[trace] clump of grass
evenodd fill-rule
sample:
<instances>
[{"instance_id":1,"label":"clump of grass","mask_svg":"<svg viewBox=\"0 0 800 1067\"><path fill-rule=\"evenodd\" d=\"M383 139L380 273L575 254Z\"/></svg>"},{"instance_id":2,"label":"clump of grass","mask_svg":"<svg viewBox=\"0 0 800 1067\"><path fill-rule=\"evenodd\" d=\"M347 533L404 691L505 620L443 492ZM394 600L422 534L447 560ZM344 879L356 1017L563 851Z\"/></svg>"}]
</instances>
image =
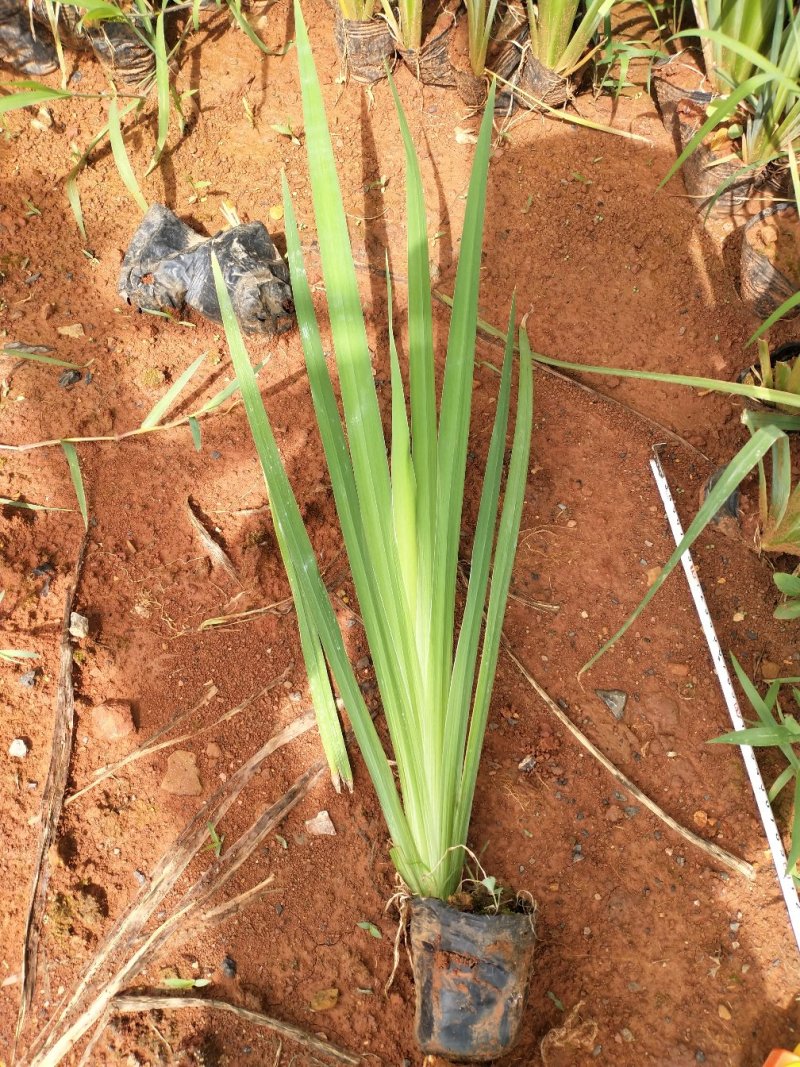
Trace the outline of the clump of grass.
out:
<instances>
[{"instance_id":1,"label":"clump of grass","mask_svg":"<svg viewBox=\"0 0 800 1067\"><path fill-rule=\"evenodd\" d=\"M392 82L406 159L409 302L409 389L407 397L391 320L388 337L392 406L388 454L340 189L321 95L302 12L294 5L310 177L344 418L342 422L316 318L290 193L283 178L288 257L311 391L342 530L391 741L392 763L383 747L361 693L257 389L218 265L213 263L225 329L265 479L277 537L297 609L301 640L323 741L334 773L347 780L346 754L336 746L341 736L326 671L326 663L340 692L389 829L394 864L412 893L447 898L459 884L526 485L532 425L532 370L526 333L521 331L515 426L501 508L507 430L510 412L514 332L513 302L498 398L473 543L469 584L458 637L455 628L456 591L475 352L481 250L494 96L492 87L478 140L468 195L441 396L436 395L427 224L420 173L411 136Z\"/></svg>"},{"instance_id":2,"label":"clump of grass","mask_svg":"<svg viewBox=\"0 0 800 1067\"><path fill-rule=\"evenodd\" d=\"M787 787L792 786L793 799L790 834L791 840L787 861L787 873L794 877L796 884L800 885L797 866L800 855L800 758L792 747L800 743L800 723L796 717L800 707L800 692L795 683L800 682L800 678L779 678L771 682L763 698L732 653L731 658L737 678L758 720L755 725L714 738L710 743L748 745L753 747L778 749L787 764L768 789L769 800L772 805ZM784 711L781 702L788 687L795 711Z\"/></svg>"}]
</instances>

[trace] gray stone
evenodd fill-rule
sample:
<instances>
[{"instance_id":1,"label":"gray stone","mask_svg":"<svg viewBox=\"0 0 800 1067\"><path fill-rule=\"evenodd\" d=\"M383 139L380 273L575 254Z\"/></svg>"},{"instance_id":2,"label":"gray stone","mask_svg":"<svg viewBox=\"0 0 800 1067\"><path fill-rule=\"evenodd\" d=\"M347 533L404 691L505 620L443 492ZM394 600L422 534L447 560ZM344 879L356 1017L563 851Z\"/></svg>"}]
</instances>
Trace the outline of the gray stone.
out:
<instances>
[{"instance_id":1,"label":"gray stone","mask_svg":"<svg viewBox=\"0 0 800 1067\"><path fill-rule=\"evenodd\" d=\"M606 690L596 689L596 694L608 708L617 721L622 720L627 699L627 694L619 690Z\"/></svg>"}]
</instances>

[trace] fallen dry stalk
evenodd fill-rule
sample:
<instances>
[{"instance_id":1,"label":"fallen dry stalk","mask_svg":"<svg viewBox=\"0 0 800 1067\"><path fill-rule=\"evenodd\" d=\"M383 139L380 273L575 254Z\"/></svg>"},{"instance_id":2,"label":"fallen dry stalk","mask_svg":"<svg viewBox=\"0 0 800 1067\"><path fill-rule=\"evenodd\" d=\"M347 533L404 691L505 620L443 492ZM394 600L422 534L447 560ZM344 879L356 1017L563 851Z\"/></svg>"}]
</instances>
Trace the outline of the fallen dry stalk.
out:
<instances>
[{"instance_id":1,"label":"fallen dry stalk","mask_svg":"<svg viewBox=\"0 0 800 1067\"><path fill-rule=\"evenodd\" d=\"M37 1036L30 1051L37 1053L30 1060L31 1067L55 1066L61 1059L101 1016L111 998L138 969L133 963L141 959L156 935L152 934L132 959L120 964L113 979L101 978L100 973L116 954L130 949L162 902L208 839L208 821L218 824L267 757L312 728L315 723L313 712L308 712L274 735L213 794L194 816L156 866L149 884L142 894L116 922L71 994ZM92 991L93 984L100 988L94 999L71 1026L67 1021ZM295 783L290 792L268 811L275 812L299 784ZM234 852L235 846L208 870L213 871Z\"/></svg>"},{"instance_id":2,"label":"fallen dry stalk","mask_svg":"<svg viewBox=\"0 0 800 1067\"><path fill-rule=\"evenodd\" d=\"M121 992L123 986L150 964L156 954L175 933L186 930L195 913L222 887L261 842L308 793L325 774L328 764L321 760L299 777L283 797L269 808L231 848L200 876L166 920L141 942L135 952L119 966L112 976L102 981L95 997L71 1025L50 1041L50 1045L30 1062L30 1067L57 1067L74 1046L104 1015L114 997ZM91 975L95 975L104 961L96 957L90 966ZM125 949L132 948L134 935L126 939ZM153 908L149 907L146 919L152 915ZM83 980L84 993L88 981ZM143 926L143 921L138 927L137 934ZM199 842L191 858L199 848ZM73 995L72 1005L77 1001Z\"/></svg>"},{"instance_id":3,"label":"fallen dry stalk","mask_svg":"<svg viewBox=\"0 0 800 1067\"><path fill-rule=\"evenodd\" d=\"M274 873L255 886L205 912L202 917L203 924L218 924L239 913L246 907L259 900L264 896L280 890L269 888L274 880Z\"/></svg>"},{"instance_id":4,"label":"fallen dry stalk","mask_svg":"<svg viewBox=\"0 0 800 1067\"><path fill-rule=\"evenodd\" d=\"M222 1011L230 1013L243 1021L259 1027L264 1027L307 1048L345 1064L358 1067L362 1059L293 1025L263 1014L218 999L195 997L136 995L123 995L114 998L111 1004L112 1009L123 1014L161 1010L165 1011L190 1008Z\"/></svg>"},{"instance_id":5,"label":"fallen dry stalk","mask_svg":"<svg viewBox=\"0 0 800 1067\"><path fill-rule=\"evenodd\" d=\"M36 984L38 951L49 877L48 855L55 840L68 779L74 724L74 694L72 678L73 650L69 632L70 620L88 541L88 530L82 538L71 584L66 594L60 646L60 658L55 717L50 763L42 799L42 825L24 932L21 977L22 992L18 1014L14 1042L15 1049L23 1029L27 1012L31 1005Z\"/></svg>"},{"instance_id":6,"label":"fallen dry stalk","mask_svg":"<svg viewBox=\"0 0 800 1067\"><path fill-rule=\"evenodd\" d=\"M532 688L555 716L587 751L633 796L654 815L693 846L701 850L718 862L750 880L755 880L755 871L752 865L728 852L717 845L700 837L677 822L645 794L590 741L558 706L527 670L512 650L507 639L503 634L502 644L506 653Z\"/></svg>"}]
</instances>

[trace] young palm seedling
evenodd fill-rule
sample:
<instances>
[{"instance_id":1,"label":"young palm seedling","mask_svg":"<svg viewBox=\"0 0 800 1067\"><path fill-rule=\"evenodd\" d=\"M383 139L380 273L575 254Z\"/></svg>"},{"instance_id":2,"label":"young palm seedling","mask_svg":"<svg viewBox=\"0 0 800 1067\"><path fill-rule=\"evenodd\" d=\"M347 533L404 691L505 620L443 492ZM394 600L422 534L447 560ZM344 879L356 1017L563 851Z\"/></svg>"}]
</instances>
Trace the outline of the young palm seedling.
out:
<instances>
[{"instance_id":1,"label":"young palm seedling","mask_svg":"<svg viewBox=\"0 0 800 1067\"><path fill-rule=\"evenodd\" d=\"M694 131L687 125L683 151L664 179L665 183L704 143L713 154L720 194L734 184L741 185L745 177L758 178L767 167L785 166L788 149L800 139L800 9L789 0L733 0L729 4L713 0L694 0L699 29L682 30L678 37L701 37L708 76L716 93L694 123Z\"/></svg>"},{"instance_id":2,"label":"young palm seedling","mask_svg":"<svg viewBox=\"0 0 800 1067\"><path fill-rule=\"evenodd\" d=\"M530 35L529 52L524 58L519 81L523 102L526 94L535 102L540 102L550 107L555 107L569 99L572 93L576 77L600 46L594 43L616 0L541 0L537 3L526 0Z\"/></svg>"},{"instance_id":3,"label":"young palm seedling","mask_svg":"<svg viewBox=\"0 0 800 1067\"><path fill-rule=\"evenodd\" d=\"M740 684L759 721L755 725L714 738L710 743L738 744L779 750L786 761L786 766L773 782L768 792L770 803L774 803L785 788L792 784L793 800L791 822L791 843L788 851L787 870L800 886L797 866L800 855L800 758L793 746L800 744L800 723L797 718L797 712L800 707L800 690L793 683L800 682L799 678L781 678L772 680L763 698L734 655L730 656ZM784 711L781 705L781 691L785 686L791 690L794 713Z\"/></svg>"},{"instance_id":4,"label":"young palm seedling","mask_svg":"<svg viewBox=\"0 0 800 1067\"><path fill-rule=\"evenodd\" d=\"M284 207L293 290L314 405L340 523L378 683L391 744L391 763L363 700L259 394L217 265L215 270L226 333L266 483L277 536L297 610L301 641L324 744L335 774L350 779L325 668L326 662L342 697L389 830L393 861L410 895L446 900L459 886L526 485L532 424L532 370L527 338L522 330L514 433L503 499L500 505L512 381L513 309L472 549L469 583L458 634L456 630L457 582L469 430L482 236L494 95L491 91L478 142L468 195L452 318L440 396L437 404L428 239L420 173L408 127L395 95L406 158L409 292L408 343L410 414L391 319L388 340L392 403L390 440L387 447L342 201L320 89L300 6L295 13L310 178L343 414L341 419L306 276L293 204L284 178ZM502 1042L512 1040L523 996L511 1004Z\"/></svg>"}]
</instances>

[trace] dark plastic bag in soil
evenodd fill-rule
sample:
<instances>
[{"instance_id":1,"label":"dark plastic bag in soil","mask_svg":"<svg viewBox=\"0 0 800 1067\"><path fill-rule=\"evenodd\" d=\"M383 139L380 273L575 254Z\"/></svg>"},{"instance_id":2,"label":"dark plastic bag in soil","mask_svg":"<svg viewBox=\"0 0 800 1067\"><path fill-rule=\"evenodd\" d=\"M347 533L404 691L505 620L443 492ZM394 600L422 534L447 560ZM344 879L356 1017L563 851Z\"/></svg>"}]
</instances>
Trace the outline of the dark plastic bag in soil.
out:
<instances>
[{"instance_id":1,"label":"dark plastic bag in soil","mask_svg":"<svg viewBox=\"0 0 800 1067\"><path fill-rule=\"evenodd\" d=\"M470 60L467 18L463 15L458 21L448 39L448 58L458 94L466 105L477 110L483 108L487 98L488 90L486 77L474 75Z\"/></svg>"},{"instance_id":2,"label":"dark plastic bag in soil","mask_svg":"<svg viewBox=\"0 0 800 1067\"><path fill-rule=\"evenodd\" d=\"M754 217L744 227L741 254L740 294L743 301L760 318L765 319L798 290L798 275L793 279L785 274L771 259L766 247L777 247L777 242L763 242L763 227L773 224L779 232L784 228L784 242L795 249L795 262L800 275L800 226L795 205L787 202L773 204ZM796 317L800 312L800 306L788 314L787 318ZM757 238L762 230L762 240Z\"/></svg>"},{"instance_id":3,"label":"dark plastic bag in soil","mask_svg":"<svg viewBox=\"0 0 800 1067\"><path fill-rule=\"evenodd\" d=\"M417 1041L423 1052L458 1061L488 1061L504 1055L514 1044L524 1008L535 942L533 914L472 914L456 910L439 899L413 898L410 908L410 931L416 995L415 1029Z\"/></svg>"},{"instance_id":4,"label":"dark plastic bag in soil","mask_svg":"<svg viewBox=\"0 0 800 1067\"><path fill-rule=\"evenodd\" d=\"M334 38L338 54L345 65L348 76L358 82L370 84L378 81L387 76L387 63L389 71L393 68L395 60L395 44L390 30L384 19L375 19L367 21L346 20L337 12L334 29Z\"/></svg>"},{"instance_id":5,"label":"dark plastic bag in soil","mask_svg":"<svg viewBox=\"0 0 800 1067\"><path fill-rule=\"evenodd\" d=\"M704 142L700 144L682 166L681 173L686 191L698 211L710 210L711 214L730 214L751 196L754 186L754 173L745 170L741 159L737 156L732 142L720 150ZM672 135L677 151L682 152L707 117L706 109L714 97L711 93L699 90L690 90L674 84L659 74L655 74L652 81L653 90L665 129ZM715 200L717 189L729 180L729 184Z\"/></svg>"},{"instance_id":6,"label":"dark plastic bag in soil","mask_svg":"<svg viewBox=\"0 0 800 1067\"><path fill-rule=\"evenodd\" d=\"M455 26L456 16L461 0L451 0L447 7L442 11L419 49L404 49L396 42L397 50L407 68L424 84L445 87L454 87L456 82L448 55L449 39Z\"/></svg>"},{"instance_id":7,"label":"dark plastic bag in soil","mask_svg":"<svg viewBox=\"0 0 800 1067\"><path fill-rule=\"evenodd\" d=\"M495 100L495 112L510 113L518 106L513 90L519 78L524 46L529 38L529 26L527 13L523 5L512 0L508 5L502 16L487 53L487 68L498 77L498 85Z\"/></svg>"},{"instance_id":8,"label":"dark plastic bag in soil","mask_svg":"<svg viewBox=\"0 0 800 1067\"><path fill-rule=\"evenodd\" d=\"M546 110L546 107L557 108L568 102L575 94L575 83L572 79L564 77L545 66L533 55L528 47L524 51L517 84L521 91L518 95L518 101L521 106L531 110Z\"/></svg>"}]
</instances>

